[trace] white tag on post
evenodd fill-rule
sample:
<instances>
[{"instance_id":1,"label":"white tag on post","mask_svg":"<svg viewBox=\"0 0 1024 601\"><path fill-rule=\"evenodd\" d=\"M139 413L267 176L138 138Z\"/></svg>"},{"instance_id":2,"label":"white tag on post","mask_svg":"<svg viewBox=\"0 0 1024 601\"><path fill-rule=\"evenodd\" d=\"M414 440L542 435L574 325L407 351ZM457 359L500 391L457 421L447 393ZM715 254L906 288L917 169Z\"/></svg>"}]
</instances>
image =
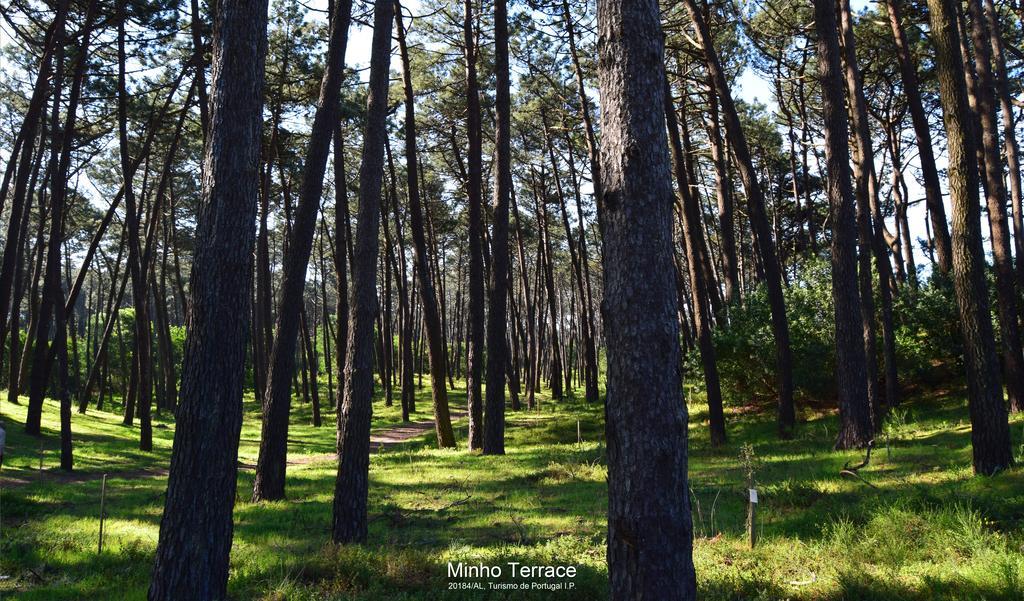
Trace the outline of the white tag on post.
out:
<instances>
[{"instance_id":1,"label":"white tag on post","mask_svg":"<svg viewBox=\"0 0 1024 601\"><path fill-rule=\"evenodd\" d=\"M754 504L758 503L758 493L756 489L750 488L752 489L748 489L749 491L749 502Z\"/></svg>"}]
</instances>

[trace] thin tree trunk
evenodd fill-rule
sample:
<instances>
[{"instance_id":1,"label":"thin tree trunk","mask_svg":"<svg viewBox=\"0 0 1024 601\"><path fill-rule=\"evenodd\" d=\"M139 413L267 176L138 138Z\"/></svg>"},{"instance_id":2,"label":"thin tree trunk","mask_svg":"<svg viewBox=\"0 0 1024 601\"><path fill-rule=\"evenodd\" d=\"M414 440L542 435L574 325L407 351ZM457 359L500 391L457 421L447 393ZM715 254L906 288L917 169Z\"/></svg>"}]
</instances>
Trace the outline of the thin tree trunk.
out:
<instances>
[{"instance_id":1,"label":"thin tree trunk","mask_svg":"<svg viewBox=\"0 0 1024 601\"><path fill-rule=\"evenodd\" d=\"M55 94L59 96L61 71L53 68L54 54L63 55L65 40L65 23L68 11L69 0L60 0L57 4L53 22L47 32L39 69L24 120L18 135L21 139L20 158L16 148L12 149L5 175L5 182L9 181L6 175L12 173L13 165L17 164L17 172L2 257L0 261L0 323L7 323L11 289L13 285L17 244L20 237L21 216L24 211L25 198L32 192L28 189L35 139L46 112L47 99L51 86L46 84L52 72L57 74L52 85ZM2 347L6 330L0 327L0 347ZM6 198L6 186L0 198L0 207ZM55 135L55 131L52 127L50 133L52 139ZM52 172L50 177L57 177Z\"/></svg>"},{"instance_id":2,"label":"thin tree trunk","mask_svg":"<svg viewBox=\"0 0 1024 601\"><path fill-rule=\"evenodd\" d=\"M333 161L335 196L335 245L333 254L336 280L337 298L336 312L337 328L335 362L337 385L334 403L335 409L339 414L344 401L344 393L347 378L345 372L349 316L348 262L349 226L349 214L347 188L347 176L344 161L344 134L340 122L335 129L333 139Z\"/></svg>"},{"instance_id":3,"label":"thin tree trunk","mask_svg":"<svg viewBox=\"0 0 1024 601\"><path fill-rule=\"evenodd\" d=\"M337 0L332 17L325 68L303 169L299 201L284 257L284 267L265 397L260 449L253 489L253 499L257 502L284 499L287 456L287 441L291 400L290 381L295 369L295 353L306 273L311 253L323 188L324 175L337 117L352 5L350 0Z\"/></svg>"},{"instance_id":4,"label":"thin tree trunk","mask_svg":"<svg viewBox=\"0 0 1024 601\"><path fill-rule=\"evenodd\" d=\"M386 126L389 66L391 56L392 0L376 0L374 4L374 20L366 119L360 175L358 226L354 248L351 318L347 354L344 402L338 416L337 434L339 462L333 502L332 539L335 543L360 543L366 541L369 467L369 441L372 393L373 326L377 303L376 292L376 269L380 220L379 209Z\"/></svg>"},{"instance_id":5,"label":"thin tree trunk","mask_svg":"<svg viewBox=\"0 0 1024 601\"><path fill-rule=\"evenodd\" d=\"M930 125L924 109L917 74L903 26L900 8L902 0L887 0L886 5L896 48L896 53L901 72L905 96L911 116L919 153L919 160L928 210L930 216L935 250L940 271L949 274L952 262L950 237L935 159Z\"/></svg>"},{"instance_id":6,"label":"thin tree trunk","mask_svg":"<svg viewBox=\"0 0 1024 601\"><path fill-rule=\"evenodd\" d=\"M468 209L469 288L468 293L467 398L469 419L468 450L482 449L484 433L482 384L484 356L485 315L484 311L485 295L482 239L483 233L482 210L482 155L481 112L476 67L477 53L473 22L473 0L465 0L463 27L466 70L466 126L468 138L468 176L466 182Z\"/></svg>"},{"instance_id":7,"label":"thin tree trunk","mask_svg":"<svg viewBox=\"0 0 1024 601\"><path fill-rule=\"evenodd\" d=\"M593 322L588 319L587 292L587 285L584 279L584 269L582 265L582 260L578 253L568 218L564 191L559 173L558 164L546 119L542 116L544 134L550 160L552 164L553 178L555 182L559 208L559 213L565 233L570 256L571 267L576 286L580 296L581 316L581 324L584 352L584 365L583 370L586 398L588 403L598 401L596 351L592 334ZM574 176L572 184L576 188Z\"/></svg>"},{"instance_id":8,"label":"thin tree trunk","mask_svg":"<svg viewBox=\"0 0 1024 601\"><path fill-rule=\"evenodd\" d=\"M880 209L873 148L871 140L868 114L861 75L857 63L853 19L848 0L840 0L840 34L844 56L847 91L850 100L852 120L857 147L857 160L854 165L858 206L858 225L861 229L861 236L867 244L861 251L866 257L861 260L862 276L862 310L865 316L866 355L868 371L868 399L875 425L879 427L883 411L877 389L877 363L874 300L871 290L871 257L873 253L879 280L878 291L881 303L882 347L886 404L891 407L898 403L898 385L896 364L891 281L892 270L883 234L884 222Z\"/></svg>"},{"instance_id":9,"label":"thin tree trunk","mask_svg":"<svg viewBox=\"0 0 1024 601\"><path fill-rule=\"evenodd\" d=\"M747 197L750 223L763 268L772 318L772 326L776 348L776 369L778 401L778 428L781 437L788 438L792 436L795 425L795 409L793 397L793 360L782 285L782 275L765 207L764 198L756 174L750 152L726 78L713 43L713 39L695 0L683 0L696 28L697 38L703 50L706 63L724 115L726 131Z\"/></svg>"},{"instance_id":10,"label":"thin tree trunk","mask_svg":"<svg viewBox=\"0 0 1024 601\"><path fill-rule=\"evenodd\" d=\"M38 312L36 339L34 346L25 429L26 433L35 436L41 435L41 419L45 390L50 372L47 338L50 332L50 319L52 314L56 328L53 342L58 354L58 372L61 421L62 469L71 470L70 429L70 392L67 387L66 326L60 272L64 217L68 192L67 188L77 111L88 63L86 59L96 11L96 0L89 3L80 47L76 49L77 55L60 144L53 138L51 161L50 227L46 250L46 264L43 274L43 292ZM58 112L61 94L61 77L56 77L53 111L51 117L51 132L58 131ZM63 73L64 51L58 50L56 73ZM55 34L62 42L65 35L62 21Z\"/></svg>"},{"instance_id":11,"label":"thin tree trunk","mask_svg":"<svg viewBox=\"0 0 1024 601\"><path fill-rule=\"evenodd\" d=\"M710 142L712 161L715 171L715 188L719 219L725 285L724 300L728 306L738 299L740 289L734 227L732 185L728 178L727 159L723 148L717 95L712 81L709 87L709 111L710 115L708 136Z\"/></svg>"},{"instance_id":12,"label":"thin tree trunk","mask_svg":"<svg viewBox=\"0 0 1024 601\"><path fill-rule=\"evenodd\" d=\"M310 330L307 315L307 311L303 310L300 314L300 332L304 361L308 377L309 399L312 404L312 423L314 427L321 427L321 418L318 383L318 359L313 341L310 335Z\"/></svg>"},{"instance_id":13,"label":"thin tree trunk","mask_svg":"<svg viewBox=\"0 0 1024 601\"><path fill-rule=\"evenodd\" d=\"M543 180L539 188L534 183L535 193L536 210L540 224L541 245L543 260L542 267L551 327L551 359L550 363L551 369L550 381L552 398L559 399L563 398L562 380L563 374L561 341L559 337L558 298L556 293L553 274L552 253L545 186Z\"/></svg>"},{"instance_id":14,"label":"thin tree trunk","mask_svg":"<svg viewBox=\"0 0 1024 601\"><path fill-rule=\"evenodd\" d=\"M402 67L402 75L405 98L405 150L411 233L413 241L414 258L428 346L435 427L439 448L452 448L456 446L450 417L445 379L446 365L442 324L428 260L428 253L419 188L416 130L412 76L400 4L395 0L395 21Z\"/></svg>"},{"instance_id":15,"label":"thin tree trunk","mask_svg":"<svg viewBox=\"0 0 1024 601\"><path fill-rule=\"evenodd\" d=\"M994 73L995 92L998 97L1002 118L1004 152L1006 157L1013 219L1017 285L1024 286L1024 209L1022 209L1022 193L1020 151L1010 89L1010 79L1008 74L998 12L991 0L984 0L984 13L987 19ZM1011 398L1011 409L1015 411L1024 411L1024 400Z\"/></svg>"},{"instance_id":16,"label":"thin tree trunk","mask_svg":"<svg viewBox=\"0 0 1024 601\"><path fill-rule=\"evenodd\" d=\"M722 446L727 439L721 391L715 349L712 340L711 319L705 275L698 265L699 255L704 245L703 229L699 225L699 206L689 182L671 88L666 77L664 84L664 107L667 125L669 144L681 201L679 205L687 261L693 311L703 370L709 413L710 437L712 446Z\"/></svg>"},{"instance_id":17,"label":"thin tree trunk","mask_svg":"<svg viewBox=\"0 0 1024 601\"><path fill-rule=\"evenodd\" d=\"M142 265L142 246L140 240L140 214L143 210L137 205L134 187L134 178L138 162L133 162L129 155L126 74L125 31L127 18L126 0L118 0L117 7L118 28L117 45L118 62L117 95L118 140L123 182L128 240L128 271L131 277L132 295L135 312L134 320L135 346L133 354L133 374L136 384L129 409L138 408L140 420L140 449L147 451L152 450L152 427L150 414L152 387L152 365L147 284L148 274ZM130 426L134 411L125 412L124 423Z\"/></svg>"},{"instance_id":18,"label":"thin tree trunk","mask_svg":"<svg viewBox=\"0 0 1024 601\"><path fill-rule=\"evenodd\" d=\"M992 64L992 50L988 24L981 0L967 0L971 18L971 34L975 52L977 108L981 126L980 148L984 157L984 168L980 171L984 178L984 189L991 234L991 244L995 270L996 294L1003 355L1003 373L1010 406L1017 408L1024 406L1024 356L1021 345L1021 335L1018 321L1017 288L1011 251L1010 234L1006 208L1006 193L1000 149L999 130Z\"/></svg>"}]
</instances>

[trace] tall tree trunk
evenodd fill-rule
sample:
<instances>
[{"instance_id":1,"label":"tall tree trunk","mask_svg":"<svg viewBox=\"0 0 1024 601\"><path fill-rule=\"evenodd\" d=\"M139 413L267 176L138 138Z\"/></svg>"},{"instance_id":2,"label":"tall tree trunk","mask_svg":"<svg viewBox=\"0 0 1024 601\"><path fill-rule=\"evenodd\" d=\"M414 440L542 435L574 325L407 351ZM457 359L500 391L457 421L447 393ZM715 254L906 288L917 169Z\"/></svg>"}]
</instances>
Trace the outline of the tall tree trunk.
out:
<instances>
[{"instance_id":1,"label":"tall tree trunk","mask_svg":"<svg viewBox=\"0 0 1024 601\"><path fill-rule=\"evenodd\" d=\"M61 139L62 144L60 160L52 184L51 213L51 225L47 259L46 284L50 289L49 296L44 291L44 299L48 296L53 299L53 309L55 333L53 342L57 355L57 389L60 405L60 422L61 470L71 471L73 467L73 454L71 424L72 402L70 386L67 344L68 328L61 277L61 250L68 190L67 190L77 111L88 63L87 58L94 21L97 13L97 1L92 0L88 5L83 27L80 45L77 49L77 56ZM44 366L34 365L31 391L38 394L41 406L42 382L37 381L37 368L44 381L48 377L50 361L46 360ZM36 359L45 351L45 343L37 340ZM34 393L30 398L30 411L36 398Z\"/></svg>"},{"instance_id":2,"label":"tall tree trunk","mask_svg":"<svg viewBox=\"0 0 1024 601\"><path fill-rule=\"evenodd\" d=\"M601 198L602 182L599 149L591 112L590 99L586 91L584 75L576 43L576 37L575 27L569 5L568 0L562 0L562 16L565 26L575 79L577 97L580 103L580 110L585 129L591 178L596 207L599 229L603 231Z\"/></svg>"},{"instance_id":3,"label":"tall tree trunk","mask_svg":"<svg viewBox=\"0 0 1024 601\"><path fill-rule=\"evenodd\" d=\"M41 435L41 418L45 391L51 368L47 342L52 314L55 326L53 345L58 355L58 381L60 400L62 455L62 469L71 470L70 435L70 392L67 385L66 325L61 280L61 248L68 191L67 189L77 112L88 63L86 59L96 12L96 0L92 0L88 6L80 46L76 50L77 54L63 127L59 136L52 136L51 168L50 228L46 248L46 261L43 273L43 292L38 312L36 339L33 349L32 368L25 428L26 433L36 436ZM58 132L58 112L61 94L60 76L55 86L53 111L51 115L51 132ZM63 73L64 51L59 49L54 74ZM62 20L56 33L58 40L66 41Z\"/></svg>"},{"instance_id":4,"label":"tall tree trunk","mask_svg":"<svg viewBox=\"0 0 1024 601\"><path fill-rule=\"evenodd\" d=\"M719 219L725 287L724 300L728 306L738 299L740 288L734 226L734 205L732 193L732 184L728 177L727 158L723 148L717 95L713 83L709 81L709 129L708 134L715 173L715 188Z\"/></svg>"},{"instance_id":5,"label":"tall tree trunk","mask_svg":"<svg viewBox=\"0 0 1024 601\"><path fill-rule=\"evenodd\" d=\"M278 500L284 498L287 457L287 440L291 399L290 383L295 367L295 352L307 269L311 253L323 188L324 175L339 108L339 102L352 5L350 0L338 0L332 14L325 69L307 150L298 205L285 254L282 281L264 405L260 449L253 489L253 500L258 501Z\"/></svg>"},{"instance_id":6,"label":"tall tree trunk","mask_svg":"<svg viewBox=\"0 0 1024 601\"><path fill-rule=\"evenodd\" d=\"M467 376L467 399L469 419L468 449L473 450L482 449L484 432L482 385L484 358L485 295L482 239L483 233L482 210L482 153L481 114L476 67L477 54L473 23L473 0L465 0L463 28L466 69L466 124L468 139L468 176L466 182L469 219L468 231L469 263Z\"/></svg>"},{"instance_id":7,"label":"tall tree trunk","mask_svg":"<svg viewBox=\"0 0 1024 601\"><path fill-rule=\"evenodd\" d=\"M134 319L135 347L133 354L134 377L136 382L133 408L137 406L140 419L140 450L152 451L152 427L150 414L152 389L152 379L151 333L148 311L148 273L142 265L142 244L140 240L140 216L142 209L137 202L134 189L134 177L138 163L132 161L129 155L126 74L125 31L127 18L126 0L117 0L118 32L117 36L118 76L117 80L118 90L117 110L119 150L121 164L128 236L128 270L131 278L132 296L135 313ZM126 410L124 424L131 425L132 412Z\"/></svg>"},{"instance_id":8,"label":"tall tree trunk","mask_svg":"<svg viewBox=\"0 0 1024 601\"><path fill-rule=\"evenodd\" d=\"M1003 173L1003 163L1000 153L999 127L992 69L992 51L989 25L981 0L967 0L971 18L971 35L975 52L977 110L981 126L980 148L984 158L984 168L980 171L984 178L984 188L991 232L991 242L996 278L996 292L1002 347L1005 384L1011 408L1024 406L1024 357L1021 346L1021 335L1018 320L1016 280L1011 252L1010 233L1006 208L1006 190Z\"/></svg>"},{"instance_id":9,"label":"tall tree trunk","mask_svg":"<svg viewBox=\"0 0 1024 601\"><path fill-rule=\"evenodd\" d=\"M590 271L590 261L580 189L580 184L575 165L573 147L567 135L569 175L572 181L579 232L579 261L582 273L579 284L583 298L583 321L585 329L584 351L585 355L584 359L586 395L587 402L599 402L599 371L597 341L597 328L595 323ZM571 249L574 245L574 241L567 228L567 235ZM564 203L562 205L563 219L567 220ZM515 194L513 189L512 195L513 203Z\"/></svg>"},{"instance_id":10,"label":"tall tree trunk","mask_svg":"<svg viewBox=\"0 0 1024 601\"><path fill-rule=\"evenodd\" d=\"M571 269L579 296L581 331L584 349L583 356L584 361L583 372L587 403L598 401L596 354L592 333L593 324L589 317L589 306L587 302L587 283L584 278L583 260L577 251L577 246L569 223L564 190L552 139L551 138L546 118L542 116L543 131L553 172L553 178L555 182L560 216L565 233L570 257ZM570 172L572 187L577 188L574 175ZM572 388L567 383L566 388Z\"/></svg>"},{"instance_id":11,"label":"tall tree trunk","mask_svg":"<svg viewBox=\"0 0 1024 601\"><path fill-rule=\"evenodd\" d=\"M727 439L721 391L715 349L712 340L711 319L705 275L699 267L699 255L704 245L703 230L700 226L699 205L689 182L670 83L665 78L664 87L664 104L671 155L679 191L683 236L687 258L691 297L691 302L704 375L705 386L709 412L710 437L712 446L722 446Z\"/></svg>"},{"instance_id":12,"label":"tall tree trunk","mask_svg":"<svg viewBox=\"0 0 1024 601\"><path fill-rule=\"evenodd\" d=\"M694 23L699 42L703 50L706 64L721 106L725 122L725 128L747 197L750 224L764 273L772 319L772 326L776 349L776 369L778 401L778 429L781 437L788 438L792 436L795 425L795 409L793 397L793 361L782 284L782 273L771 232L762 192L747 143L731 93L708 27L695 0L683 0Z\"/></svg>"},{"instance_id":13,"label":"tall tree trunk","mask_svg":"<svg viewBox=\"0 0 1024 601\"><path fill-rule=\"evenodd\" d=\"M871 289L871 257L873 253L879 280L878 292L881 303L882 348L885 383L885 401L888 406L894 406L898 401L898 386L896 365L892 299L892 269L883 233L884 222L880 208L874 158L867 107L863 87L863 82L857 63L853 19L848 0L840 0L840 28L847 88L857 148L857 159L854 166L858 207L858 224L862 240L861 278L862 311L865 316L864 326L865 330L869 404L876 426L883 415L877 387L877 364L874 299Z\"/></svg>"},{"instance_id":14,"label":"tall tree trunk","mask_svg":"<svg viewBox=\"0 0 1024 601\"><path fill-rule=\"evenodd\" d=\"M935 160L930 125L924 109L916 69L904 31L900 9L902 0L887 0L886 5L892 30L906 98L910 112L917 143L927 206L931 221L935 250L940 271L945 274L951 270L952 261L950 237Z\"/></svg>"},{"instance_id":15,"label":"tall tree trunk","mask_svg":"<svg viewBox=\"0 0 1024 601\"><path fill-rule=\"evenodd\" d=\"M526 254L520 214L515 194L511 194L512 212L515 217L515 228L518 258L521 266L519 271L520 275L522 296L526 307L526 341L527 349L525 353L527 402L528 409L534 409L536 401L536 384L537 378L535 372L536 342L537 336L535 314L535 305L530 291L529 276L526 266Z\"/></svg>"},{"instance_id":16,"label":"tall tree trunk","mask_svg":"<svg viewBox=\"0 0 1024 601\"><path fill-rule=\"evenodd\" d=\"M1003 39L1000 30L999 15L992 0L984 0L984 13L987 18L994 72L994 85L999 101L1002 118L1004 152L1006 157L1013 218L1017 282L1017 286L1024 286L1024 214L1021 175L1020 149L1017 137L1016 122L1013 110L1009 76L1007 70ZM1015 399L1011 398L1011 408L1015 411L1024 411L1024 399Z\"/></svg>"},{"instance_id":17,"label":"tall tree trunk","mask_svg":"<svg viewBox=\"0 0 1024 601\"><path fill-rule=\"evenodd\" d=\"M422 206L419 191L417 148L414 104L415 100L412 84L412 76L400 3L395 0L395 22L402 66L402 76L405 99L405 154L410 217L409 221L413 242L414 258L428 346L435 427L439 448L455 448L455 441L449 411L447 391L445 382L446 368L443 332L431 271L428 265L428 254ZM390 354L390 340L388 344Z\"/></svg>"},{"instance_id":18,"label":"tall tree trunk","mask_svg":"<svg viewBox=\"0 0 1024 601\"><path fill-rule=\"evenodd\" d=\"M47 31L39 69L24 120L18 135L21 140L20 154L13 148L5 174L5 182L9 181L7 176L12 173L13 165L17 165L13 198L11 203L2 257L0 261L0 323L7 324L11 294L16 266L17 244L21 234L20 229L26 196L32 192L28 187L35 140L46 111L48 94L51 87L47 83L52 73L56 73L53 85L59 92L60 71L53 68L54 54L63 54L63 46L66 42L65 24L68 11L69 0L61 0L57 3L54 19ZM0 327L0 348L3 344L6 330ZM0 198L0 209L6 199L6 186ZM49 137L54 138L57 132L51 131Z\"/></svg>"},{"instance_id":19,"label":"tall tree trunk","mask_svg":"<svg viewBox=\"0 0 1024 601\"><path fill-rule=\"evenodd\" d=\"M199 217L190 288L190 327L186 344L179 405L163 516L148 598L152 601L184 599L208 600L225 599L233 529L232 514L236 494L238 445L242 418L242 393L249 318L238 308L248 305L251 294L262 114L262 95L266 46L267 0L219 0L215 8L210 129L204 155L203 200Z\"/></svg>"},{"instance_id":20,"label":"tall tree trunk","mask_svg":"<svg viewBox=\"0 0 1024 601\"><path fill-rule=\"evenodd\" d=\"M391 41L393 0L376 0L374 4L374 21L370 63L369 88L360 175L358 221L354 250L351 315L348 342L344 402L338 415L337 434L339 462L334 493L332 528L332 540L336 543L360 543L366 541L369 467L369 441L372 397L373 325L377 305L376 282L379 228L379 209L386 129L387 103Z\"/></svg>"},{"instance_id":21,"label":"tall tree trunk","mask_svg":"<svg viewBox=\"0 0 1024 601\"><path fill-rule=\"evenodd\" d=\"M948 179L952 204L952 272L960 319L968 384L968 401L972 427L973 464L975 473L989 475L1006 468L1013 463L1007 411L1003 398L999 367L990 315L980 223L979 182L977 167L974 162L975 146L957 25L956 6L953 0L929 0L930 31L936 50L935 58L949 156Z\"/></svg>"},{"instance_id":22,"label":"tall tree trunk","mask_svg":"<svg viewBox=\"0 0 1024 601\"><path fill-rule=\"evenodd\" d=\"M11 252L16 253L11 304L8 377L7 388L8 401L14 404L19 404L19 394L21 386L20 375L20 366L22 359L21 350L23 342L21 338L21 301L25 291L25 264L30 252L28 247L29 229L33 196L29 194L26 199L26 203L18 230L20 239L19 244ZM35 190L39 171L43 162L45 146L41 137L29 186L30 190ZM40 224L39 235L41 240L45 212L44 208L40 206L39 215ZM31 328L28 329L26 340L31 337Z\"/></svg>"},{"instance_id":23,"label":"tall tree trunk","mask_svg":"<svg viewBox=\"0 0 1024 601\"><path fill-rule=\"evenodd\" d=\"M662 97L665 83L663 41L658 3L652 0L633 2L609 0L598 4L598 78L602 103L602 203L604 211L604 312L608 355L606 419L609 493L607 550L611 595L615 599L698 598L692 554L692 530L687 472L687 411L682 397L677 302L672 263L672 190Z\"/></svg>"},{"instance_id":24,"label":"tall tree trunk","mask_svg":"<svg viewBox=\"0 0 1024 601\"><path fill-rule=\"evenodd\" d=\"M381 206L381 215L388 256L391 266L391 270L399 281L398 287L400 312L400 339L401 395L404 421L408 421L408 414L415 411L414 366L414 333L415 325L413 300L415 292L412 280L408 275L405 247L405 239L395 182L395 169L389 141L385 139L385 149L388 162L388 171L391 177L391 184L388 191L394 216L397 244L397 256L390 238L386 206Z\"/></svg>"},{"instance_id":25,"label":"tall tree trunk","mask_svg":"<svg viewBox=\"0 0 1024 601\"><path fill-rule=\"evenodd\" d=\"M562 381L563 373L561 341L559 337L558 297L556 293L554 281L552 255L545 183L542 181L539 187L535 185L535 200L537 204L537 213L540 224L540 251L543 257L542 266L550 320L551 372L551 394L553 399L560 399L563 395Z\"/></svg>"},{"instance_id":26,"label":"tall tree trunk","mask_svg":"<svg viewBox=\"0 0 1024 601\"><path fill-rule=\"evenodd\" d=\"M505 406L505 381L508 352L506 341L508 316L507 306L508 294L509 248L508 243L510 191L513 185L511 167L511 107L507 0L494 0L494 25L496 90L495 99L496 122L495 127L496 156L491 236L491 264L489 286L489 308L487 316L487 349L485 413L483 447L484 455L504 454Z\"/></svg>"},{"instance_id":27,"label":"tall tree trunk","mask_svg":"<svg viewBox=\"0 0 1024 601\"><path fill-rule=\"evenodd\" d=\"M872 439L871 411L869 401L867 358L862 308L864 289L858 295L857 248L857 233L858 217L851 186L848 126L843 94L843 76L836 7L832 0L815 0L815 23L818 36L819 73L822 89L823 113L827 169L827 184L832 230L832 292L836 333L836 374L840 416L840 428L836 444L837 449L861 448Z\"/></svg>"}]
</instances>

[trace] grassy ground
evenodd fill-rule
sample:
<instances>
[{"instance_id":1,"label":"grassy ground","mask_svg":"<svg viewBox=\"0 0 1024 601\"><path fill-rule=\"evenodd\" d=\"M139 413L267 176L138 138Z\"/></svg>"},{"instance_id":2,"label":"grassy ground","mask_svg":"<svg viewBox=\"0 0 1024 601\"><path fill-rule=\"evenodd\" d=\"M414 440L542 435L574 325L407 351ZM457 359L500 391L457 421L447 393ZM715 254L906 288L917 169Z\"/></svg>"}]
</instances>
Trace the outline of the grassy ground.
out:
<instances>
[{"instance_id":1,"label":"grassy ground","mask_svg":"<svg viewBox=\"0 0 1024 601\"><path fill-rule=\"evenodd\" d=\"M728 411L730 444L714 451L709 447L703 407L691 406L690 451L698 582L704 599L1024 599L1024 469L1016 468L991 479L971 476L969 429L962 393L915 398L892 416L870 464L859 472L871 485L838 474L846 462L859 463L862 454L830 452L836 417L809 411L795 441L776 441L771 417L743 407ZM432 434L379 452L371 459L370 540L363 548L333 548L328 537L335 464L322 460L289 467L288 501L262 504L249 503L253 472L240 471L230 592L234 599L607 598L607 570L604 561L606 475L602 408L575 401L552 403L544 399L538 412L510 412L505 458L434 449ZM100 481L65 482L53 474L39 475L39 442L20 433L25 407L3 404L9 446L2 477L32 481L0 492L0 596L28 599L144 599L158 529L166 478L137 473L166 467L174 424L158 419L152 455L137 451L137 429L121 426L119 415L95 411L75 417L76 467L85 472L109 472L104 553L97 555ZM449 591L449 561L477 564L577 565L574 589L557 592ZM307 407L299 406L289 435L291 459L330 453L334 446L333 419L320 429L311 428ZM749 551L746 540L746 467L740 456L743 445L750 445L760 499L757 549ZM248 402L239 460L255 463L259 433L258 406ZM44 470L57 467L57 406L49 402L45 408ZM376 404L374 426L378 431L399 422L398 410ZM1021 457L1024 417L1012 419L1016 456ZM422 389L419 419L427 418L429 386ZM452 406L463 406L461 390L452 397ZM465 424L459 421L456 434L465 441Z\"/></svg>"}]
</instances>

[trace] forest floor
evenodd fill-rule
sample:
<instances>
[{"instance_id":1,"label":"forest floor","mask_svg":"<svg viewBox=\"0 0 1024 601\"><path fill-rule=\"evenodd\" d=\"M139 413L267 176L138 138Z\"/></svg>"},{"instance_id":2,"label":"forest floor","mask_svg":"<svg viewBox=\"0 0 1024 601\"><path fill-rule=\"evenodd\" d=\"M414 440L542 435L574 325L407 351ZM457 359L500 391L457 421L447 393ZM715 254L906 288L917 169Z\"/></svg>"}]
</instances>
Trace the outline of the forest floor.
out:
<instances>
[{"instance_id":1,"label":"forest floor","mask_svg":"<svg viewBox=\"0 0 1024 601\"><path fill-rule=\"evenodd\" d=\"M328 542L334 475L334 414L326 411L323 427L312 428L308 406L297 403L290 431L288 501L254 504L250 500L259 433L258 403L247 399L239 456L240 467L230 590L233 599L481 599L528 598L605 599L608 594L604 548L607 474L603 441L603 408L572 399L555 403L544 397L536 411L508 412L506 457L485 457L463 451L466 434L464 413L455 414L460 450L437 450L430 420L429 382L424 381L413 426L402 426L398 409L376 402L372 431L380 442L371 459L370 536L366 546L336 548ZM970 429L962 391L917 395L892 414L860 479L839 475L845 465L861 463L863 452L832 452L836 415L805 408L796 439L777 441L772 415L741 406L727 409L730 443L714 450L709 445L704 408L691 401L690 484L694 501L694 554L701 599L904 599L1024 599L1024 468L1018 467L990 479L971 476ZM163 417L155 418L153 454L137 450L138 427L123 427L119 414L93 410L74 418L76 475L59 476L58 405L46 402L42 443L21 433L25 407L4 403L0 414L8 433L8 448L0 478L0 599L144 599L159 527L174 423ZM487 580L448 579L448 562L505 566L501 582L515 582L506 563L578 566L572 589L552 592L487 590ZM745 528L747 485L741 447L752 446L759 499L757 548L749 550ZM101 476L108 473L103 554L97 554ZM1024 460L1024 415L1011 417L1015 456ZM452 408L465 405L462 387L451 396ZM482 582L484 590L449 588L467 582Z\"/></svg>"}]
</instances>

